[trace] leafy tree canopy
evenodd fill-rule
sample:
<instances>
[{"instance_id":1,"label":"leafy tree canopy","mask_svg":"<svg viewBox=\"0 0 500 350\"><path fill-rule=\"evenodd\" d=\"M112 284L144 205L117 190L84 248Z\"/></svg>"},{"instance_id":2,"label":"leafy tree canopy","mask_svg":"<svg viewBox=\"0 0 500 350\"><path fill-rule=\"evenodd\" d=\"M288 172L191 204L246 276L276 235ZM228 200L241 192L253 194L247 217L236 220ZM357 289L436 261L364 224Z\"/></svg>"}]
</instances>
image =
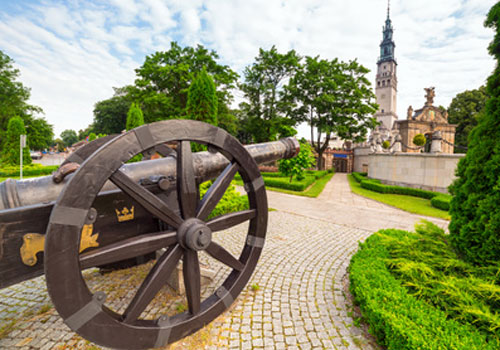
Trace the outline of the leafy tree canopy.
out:
<instances>
[{"instance_id":1,"label":"leafy tree canopy","mask_svg":"<svg viewBox=\"0 0 500 350\"><path fill-rule=\"evenodd\" d=\"M20 165L20 135L26 135L26 131L22 117L15 116L9 119L6 135L6 139L4 145L1 156L1 160L3 164L10 165ZM29 148L25 147L23 150L23 165L31 164L31 158Z\"/></svg>"},{"instance_id":2,"label":"leafy tree canopy","mask_svg":"<svg viewBox=\"0 0 500 350\"><path fill-rule=\"evenodd\" d=\"M44 118L36 118L28 116L23 119L25 119L25 123L27 130L27 138L28 144L30 149L35 150L41 150L49 148L52 145L54 136L53 126L47 122Z\"/></svg>"},{"instance_id":3,"label":"leafy tree canopy","mask_svg":"<svg viewBox=\"0 0 500 350\"><path fill-rule=\"evenodd\" d=\"M248 101L240 104L242 112L243 126L247 129L243 132L252 135L253 142L263 142L276 139L283 125L292 127L296 124L295 120L286 117L286 112L290 110L289 101L283 99L283 87L286 83L288 79L292 77L299 68L300 56L293 50L283 54L279 53L274 45L270 50L259 49L259 54L252 65L245 68L244 73L244 82L239 85L245 96Z\"/></svg>"},{"instance_id":4,"label":"leafy tree canopy","mask_svg":"<svg viewBox=\"0 0 500 350\"><path fill-rule=\"evenodd\" d=\"M500 58L500 2L491 7L484 25L495 30L495 38L489 46L489 52L497 60L497 65L494 71L487 81L486 94L488 98L485 109L478 121L477 126L470 132L467 154L459 163L457 169L457 178L450 187L450 191L454 196L450 204L451 221L449 226L451 243L464 258L472 262L482 265L497 264L500 259L500 198L499 184L500 180Z\"/></svg>"},{"instance_id":5,"label":"leafy tree canopy","mask_svg":"<svg viewBox=\"0 0 500 350\"><path fill-rule=\"evenodd\" d=\"M95 104L93 114L94 112L93 130L95 133L112 134L121 133L126 127L127 114L131 104L131 98L126 93L127 87L123 88L114 88L115 92L114 96L106 100L100 101Z\"/></svg>"},{"instance_id":6,"label":"leafy tree canopy","mask_svg":"<svg viewBox=\"0 0 500 350\"><path fill-rule=\"evenodd\" d=\"M68 147L72 145L78 141L78 136L75 130L68 129L61 132L60 136L63 141L65 147Z\"/></svg>"},{"instance_id":7,"label":"leafy tree canopy","mask_svg":"<svg viewBox=\"0 0 500 350\"><path fill-rule=\"evenodd\" d=\"M238 75L227 66L217 63L219 57L215 51L209 51L200 44L196 48L190 47L182 47L173 41L169 51L159 52L147 57L143 65L136 70L137 78L134 86L127 89L133 101L140 101L145 117L145 122L149 123L155 121L178 117L185 115L188 89L197 74L205 67L208 74L213 77L217 92L218 105L228 105L232 99L230 89L234 88Z\"/></svg>"},{"instance_id":8,"label":"leafy tree canopy","mask_svg":"<svg viewBox=\"0 0 500 350\"><path fill-rule=\"evenodd\" d=\"M296 122L307 121L311 128L311 140L313 147L318 154L318 169L324 168L322 155L328 146L331 137L334 133L340 137L358 142L364 140L368 131L376 126L376 119L370 116L376 111L377 107L374 101L375 97L366 74L370 71L355 61L341 62L336 59L330 61L316 57L306 57L306 61L291 79L286 89L287 99L293 102L290 115ZM314 140L314 131L316 131L316 140Z\"/></svg>"},{"instance_id":9,"label":"leafy tree canopy","mask_svg":"<svg viewBox=\"0 0 500 350\"><path fill-rule=\"evenodd\" d=\"M457 124L457 127L455 137L455 144L460 146L467 147L467 139L471 131L476 125L481 112L483 112L485 107L487 98L485 85L475 90L468 90L458 94L452 100L448 109L449 116L447 121L451 124ZM455 153L465 153L464 149L455 148Z\"/></svg>"}]
</instances>

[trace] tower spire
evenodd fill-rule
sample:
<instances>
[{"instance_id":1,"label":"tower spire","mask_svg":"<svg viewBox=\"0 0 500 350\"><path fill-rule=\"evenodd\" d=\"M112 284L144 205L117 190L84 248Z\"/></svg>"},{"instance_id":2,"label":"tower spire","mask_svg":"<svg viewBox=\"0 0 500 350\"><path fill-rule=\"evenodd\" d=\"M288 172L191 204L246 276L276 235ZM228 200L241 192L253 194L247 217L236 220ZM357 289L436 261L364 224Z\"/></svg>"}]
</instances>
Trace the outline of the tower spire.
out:
<instances>
[{"instance_id":1,"label":"tower spire","mask_svg":"<svg viewBox=\"0 0 500 350\"><path fill-rule=\"evenodd\" d=\"M387 13L387 17L389 20L390 14L390 0L388 0Z\"/></svg>"}]
</instances>

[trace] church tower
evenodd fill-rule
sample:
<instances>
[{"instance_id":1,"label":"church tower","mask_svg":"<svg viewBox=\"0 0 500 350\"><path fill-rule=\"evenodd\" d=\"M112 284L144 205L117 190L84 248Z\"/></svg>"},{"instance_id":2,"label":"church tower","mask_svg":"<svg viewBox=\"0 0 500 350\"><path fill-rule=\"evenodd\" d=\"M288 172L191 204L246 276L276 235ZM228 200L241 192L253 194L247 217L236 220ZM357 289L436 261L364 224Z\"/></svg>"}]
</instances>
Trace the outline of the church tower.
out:
<instances>
[{"instance_id":1,"label":"church tower","mask_svg":"<svg viewBox=\"0 0 500 350\"><path fill-rule=\"evenodd\" d=\"M379 109L374 116L381 122L380 128L392 129L394 121L398 119L397 114L397 76L396 72L397 64L394 53L395 45L393 38L393 29L389 13L389 4L387 10L387 17L383 31L383 39L380 45L380 56L377 64L378 68L377 70L375 91L377 102Z\"/></svg>"}]
</instances>

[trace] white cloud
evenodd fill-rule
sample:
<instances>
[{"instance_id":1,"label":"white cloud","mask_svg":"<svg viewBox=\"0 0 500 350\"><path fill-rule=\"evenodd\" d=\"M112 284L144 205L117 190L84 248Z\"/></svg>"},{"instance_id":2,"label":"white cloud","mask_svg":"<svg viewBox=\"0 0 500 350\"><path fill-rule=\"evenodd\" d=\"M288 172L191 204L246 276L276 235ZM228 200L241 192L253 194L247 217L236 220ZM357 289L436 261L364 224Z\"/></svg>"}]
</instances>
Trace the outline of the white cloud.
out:
<instances>
[{"instance_id":1,"label":"white cloud","mask_svg":"<svg viewBox=\"0 0 500 350\"><path fill-rule=\"evenodd\" d=\"M202 44L218 52L222 63L230 66L241 74L244 67L252 63L260 47L268 49L274 44L282 52L295 49L299 54L346 60L357 58L360 63L373 71L368 76L373 82L386 13L386 0L331 1L327 0L235 0L231 1L209 0L109 0L79 1L63 2L46 0L24 7L23 13L3 13L0 17L0 49L13 58L21 72L21 81L32 90L32 103L43 108L49 121L55 125L57 135L66 128L81 129L91 123L93 106L97 101L111 97L113 87L132 83L135 78L134 69L142 64L145 56L160 50L167 50L172 39L184 45ZM485 16L495 0L430 0L412 1L394 0L391 5L391 16L395 30L396 56L398 63L398 114L404 119L408 105L418 108L424 103L423 87L436 86L436 104L447 106L456 93L475 88L484 83L494 66L494 61L487 53L487 46L493 36L492 31L483 27ZM308 130L302 128L302 136L308 136ZM237 101L242 93L236 93Z\"/></svg>"}]
</instances>

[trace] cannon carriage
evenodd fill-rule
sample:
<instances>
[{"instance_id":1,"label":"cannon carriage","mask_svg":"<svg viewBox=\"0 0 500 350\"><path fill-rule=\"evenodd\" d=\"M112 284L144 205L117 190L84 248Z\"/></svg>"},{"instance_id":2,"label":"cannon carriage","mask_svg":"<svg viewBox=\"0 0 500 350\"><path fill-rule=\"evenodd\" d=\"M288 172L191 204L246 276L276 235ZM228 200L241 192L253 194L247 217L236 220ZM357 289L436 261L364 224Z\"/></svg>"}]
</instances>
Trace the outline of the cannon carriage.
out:
<instances>
[{"instance_id":1,"label":"cannon carriage","mask_svg":"<svg viewBox=\"0 0 500 350\"><path fill-rule=\"evenodd\" d=\"M53 176L18 181L10 180L0 183L0 288L44 274L49 294L57 311L69 327L87 339L101 345L114 348L139 349L160 347L178 340L200 329L226 310L246 285L254 270L265 242L268 209L264 183L257 164L295 156L298 152L298 143L294 138L243 147L237 140L222 129L200 122L184 120L169 120L142 126L124 134L91 143L71 156ZM122 311L112 310L105 292L92 290L87 284L82 270L127 261L156 252L161 253ZM143 317L144 312L176 268L181 261L187 310L170 315L160 313L152 319ZM229 271L214 293L202 300L199 255L203 252L226 266ZM248 208L214 217L210 216L237 173L241 176L248 199ZM213 238L213 233L241 224L248 223L248 231L240 246L240 256L235 256ZM148 160L154 153L162 156L158 159L126 163L139 153ZM205 195L200 199L199 185L209 180L213 181ZM203 145L208 151L193 152L194 144Z\"/></svg>"}]
</instances>

